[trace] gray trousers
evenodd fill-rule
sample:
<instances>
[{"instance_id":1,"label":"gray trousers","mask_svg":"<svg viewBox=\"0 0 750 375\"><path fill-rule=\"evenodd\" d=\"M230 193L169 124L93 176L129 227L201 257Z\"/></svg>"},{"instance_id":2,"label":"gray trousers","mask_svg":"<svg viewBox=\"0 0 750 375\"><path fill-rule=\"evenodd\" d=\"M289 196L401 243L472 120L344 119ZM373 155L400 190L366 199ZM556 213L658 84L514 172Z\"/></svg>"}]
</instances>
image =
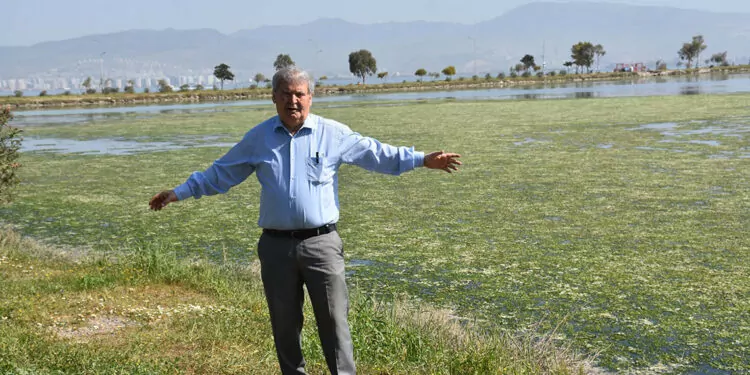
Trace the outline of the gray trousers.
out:
<instances>
[{"instance_id":1,"label":"gray trousers","mask_svg":"<svg viewBox=\"0 0 750 375\"><path fill-rule=\"evenodd\" d=\"M324 354L329 369L332 375L344 375L355 374L353 347L347 318L348 312L348 290L345 282L343 244L337 232L328 233L303 240L273 236L263 233L258 244L258 254L261 264L261 274L269 309L276 350L282 374L305 374L304 368L305 364L301 348L301 332L303 324L303 284L306 285L313 309Z\"/></svg>"}]
</instances>

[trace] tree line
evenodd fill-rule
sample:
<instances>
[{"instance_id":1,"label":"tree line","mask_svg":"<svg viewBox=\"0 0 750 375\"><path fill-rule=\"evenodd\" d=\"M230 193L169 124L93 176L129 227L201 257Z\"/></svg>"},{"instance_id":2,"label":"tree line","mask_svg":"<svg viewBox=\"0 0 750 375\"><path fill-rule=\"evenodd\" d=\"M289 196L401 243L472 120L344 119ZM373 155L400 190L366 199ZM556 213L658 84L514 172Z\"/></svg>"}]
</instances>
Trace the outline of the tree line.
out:
<instances>
[{"instance_id":1,"label":"tree line","mask_svg":"<svg viewBox=\"0 0 750 375\"><path fill-rule=\"evenodd\" d=\"M595 44L589 41L581 41L572 45L570 59L563 63L564 70L546 72L546 66L539 66L531 54L524 55L516 65L510 67L510 76L515 77L519 75L527 77L535 73L539 76L547 75L567 74L571 68L575 67L575 73L590 73L594 70L599 71L601 58L608 53L601 44ZM368 77L377 74L378 79L385 80L388 76L388 72L378 72L376 59L369 50L362 49L349 54L348 59L350 72L365 84ZM692 41L684 43L677 53L679 60L677 67L700 68L700 56L708 48L702 35L692 36ZM450 65L438 72L429 72L421 67L414 72L418 82L423 81L426 76L437 80L442 74L448 82L457 74L455 66ZM232 81L236 78L227 64L222 63L214 67L213 74L219 82L219 87L213 86L214 90L223 90L225 81ZM728 66L727 51L713 54L703 62L707 65ZM289 54L279 54L273 63L273 67L276 71L296 64ZM117 93L120 89L109 87L112 79L108 79L101 83L99 91L104 94ZM171 92L175 89L167 80L162 79L157 82L159 92ZM269 85L269 80L262 73L258 73L252 78L255 82L252 88L258 87L262 84ZM97 93L97 89L93 87L93 80L89 76L82 84L86 94ZM129 80L123 91L127 93L135 93L135 84L133 80ZM664 60L658 59L655 65L655 70L667 70L667 65ZM179 87L179 91L188 91L192 88L186 84ZM199 91L206 88L202 85L198 85L191 89ZM499 73L496 78L505 78L505 73ZM16 91L15 95L20 97L24 94L20 91ZM46 91L41 91L40 96L46 95ZM489 72L484 78L491 78ZM149 88L145 88L145 92L149 93ZM474 75L473 79L479 78Z\"/></svg>"}]
</instances>

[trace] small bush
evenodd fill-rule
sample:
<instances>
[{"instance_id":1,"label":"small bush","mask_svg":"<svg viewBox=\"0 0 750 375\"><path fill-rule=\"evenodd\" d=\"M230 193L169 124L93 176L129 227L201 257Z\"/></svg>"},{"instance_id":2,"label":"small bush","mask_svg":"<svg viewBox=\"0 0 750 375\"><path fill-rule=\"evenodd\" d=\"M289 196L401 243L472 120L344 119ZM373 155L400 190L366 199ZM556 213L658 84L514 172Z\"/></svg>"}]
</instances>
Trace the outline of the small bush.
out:
<instances>
[{"instance_id":1,"label":"small bush","mask_svg":"<svg viewBox=\"0 0 750 375\"><path fill-rule=\"evenodd\" d=\"M527 71L525 71L522 75L522 77L531 77L531 72Z\"/></svg>"},{"instance_id":2,"label":"small bush","mask_svg":"<svg viewBox=\"0 0 750 375\"><path fill-rule=\"evenodd\" d=\"M2 108L0 111L0 203L6 203L10 201L12 189L19 183L19 179L16 173L20 165L17 161L20 155L19 151L21 144L21 130L6 124L13 118L9 108Z\"/></svg>"},{"instance_id":3,"label":"small bush","mask_svg":"<svg viewBox=\"0 0 750 375\"><path fill-rule=\"evenodd\" d=\"M505 73L501 72L499 74L498 72L497 79L505 79L506 77Z\"/></svg>"},{"instance_id":4,"label":"small bush","mask_svg":"<svg viewBox=\"0 0 750 375\"><path fill-rule=\"evenodd\" d=\"M89 88L87 89L86 90L86 94L96 94L97 92L97 90L93 88Z\"/></svg>"},{"instance_id":5,"label":"small bush","mask_svg":"<svg viewBox=\"0 0 750 375\"><path fill-rule=\"evenodd\" d=\"M134 86L130 85L129 85L124 88L124 92L129 94L133 94L135 91L135 90Z\"/></svg>"},{"instance_id":6,"label":"small bush","mask_svg":"<svg viewBox=\"0 0 750 375\"><path fill-rule=\"evenodd\" d=\"M42 90L39 94L40 97L47 96L47 92L46 90Z\"/></svg>"},{"instance_id":7,"label":"small bush","mask_svg":"<svg viewBox=\"0 0 750 375\"><path fill-rule=\"evenodd\" d=\"M150 88L146 87L145 89L144 87L144 93L150 93Z\"/></svg>"},{"instance_id":8,"label":"small bush","mask_svg":"<svg viewBox=\"0 0 750 375\"><path fill-rule=\"evenodd\" d=\"M513 71L515 72L511 72L510 76L511 78L515 78L519 76L518 75L517 72Z\"/></svg>"},{"instance_id":9,"label":"small bush","mask_svg":"<svg viewBox=\"0 0 750 375\"><path fill-rule=\"evenodd\" d=\"M110 94L117 93L119 92L119 88L115 87L107 87L102 90L103 95L104 94Z\"/></svg>"},{"instance_id":10,"label":"small bush","mask_svg":"<svg viewBox=\"0 0 750 375\"><path fill-rule=\"evenodd\" d=\"M567 75L567 71L565 70L560 70L559 73L560 76L565 76Z\"/></svg>"},{"instance_id":11,"label":"small bush","mask_svg":"<svg viewBox=\"0 0 750 375\"><path fill-rule=\"evenodd\" d=\"M540 77L544 77L544 72L540 71L536 73L536 76L542 78Z\"/></svg>"},{"instance_id":12,"label":"small bush","mask_svg":"<svg viewBox=\"0 0 750 375\"><path fill-rule=\"evenodd\" d=\"M466 79L464 77L460 77L459 76L458 81L463 81Z\"/></svg>"},{"instance_id":13,"label":"small bush","mask_svg":"<svg viewBox=\"0 0 750 375\"><path fill-rule=\"evenodd\" d=\"M20 90L15 90L14 92L14 96L17 97L21 97L23 96L23 92Z\"/></svg>"},{"instance_id":14,"label":"small bush","mask_svg":"<svg viewBox=\"0 0 750 375\"><path fill-rule=\"evenodd\" d=\"M487 73L484 78L486 79L484 80L490 80L492 79L492 75L489 73Z\"/></svg>"},{"instance_id":15,"label":"small bush","mask_svg":"<svg viewBox=\"0 0 750 375\"><path fill-rule=\"evenodd\" d=\"M473 81L477 81L479 78L477 75L473 75L472 78Z\"/></svg>"},{"instance_id":16,"label":"small bush","mask_svg":"<svg viewBox=\"0 0 750 375\"><path fill-rule=\"evenodd\" d=\"M66 90L63 94L65 96L70 96L72 94L70 90Z\"/></svg>"},{"instance_id":17,"label":"small bush","mask_svg":"<svg viewBox=\"0 0 750 375\"><path fill-rule=\"evenodd\" d=\"M552 77L553 77L557 75L557 72L555 71L551 71L547 74Z\"/></svg>"}]
</instances>

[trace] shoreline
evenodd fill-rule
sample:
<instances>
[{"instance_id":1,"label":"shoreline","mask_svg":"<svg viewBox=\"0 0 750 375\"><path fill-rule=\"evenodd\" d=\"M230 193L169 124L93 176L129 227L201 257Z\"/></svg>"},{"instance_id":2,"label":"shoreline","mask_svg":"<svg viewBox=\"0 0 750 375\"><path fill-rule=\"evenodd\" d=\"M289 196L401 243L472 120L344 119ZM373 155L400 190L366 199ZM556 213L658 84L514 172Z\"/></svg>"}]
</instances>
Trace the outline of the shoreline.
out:
<instances>
[{"instance_id":1,"label":"shoreline","mask_svg":"<svg viewBox=\"0 0 750 375\"><path fill-rule=\"evenodd\" d=\"M328 97L332 96L371 93L412 92L509 88L538 85L561 84L580 82L606 82L629 81L642 79L719 74L740 74L750 72L750 64L740 66L708 68L685 70L674 70L658 72L643 72L572 74L538 77L489 78L466 79L394 83L380 83L363 85L329 86L319 82L316 88L316 96ZM267 88L248 88L219 91L210 90L162 93L158 92L144 93L87 94L22 97L4 96L0 98L0 106L8 106L13 110L75 107L103 107L129 105L193 103L203 103L223 101L235 101L271 98L271 90Z\"/></svg>"}]
</instances>

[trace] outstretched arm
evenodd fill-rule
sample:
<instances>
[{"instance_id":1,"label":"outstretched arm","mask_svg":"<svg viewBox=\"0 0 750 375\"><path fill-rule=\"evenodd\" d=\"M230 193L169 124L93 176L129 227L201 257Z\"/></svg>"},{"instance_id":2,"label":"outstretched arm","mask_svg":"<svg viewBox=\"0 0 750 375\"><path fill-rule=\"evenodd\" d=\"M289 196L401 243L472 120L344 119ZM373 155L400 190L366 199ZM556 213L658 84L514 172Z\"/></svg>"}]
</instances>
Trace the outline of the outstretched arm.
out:
<instances>
[{"instance_id":1,"label":"outstretched arm","mask_svg":"<svg viewBox=\"0 0 750 375\"><path fill-rule=\"evenodd\" d=\"M440 169L445 171L451 173L458 170L458 166L462 165L462 162L457 159L460 158L460 155L455 153L447 153L443 151L437 151L429 154L425 156L424 161L424 166L431 169Z\"/></svg>"}]
</instances>

